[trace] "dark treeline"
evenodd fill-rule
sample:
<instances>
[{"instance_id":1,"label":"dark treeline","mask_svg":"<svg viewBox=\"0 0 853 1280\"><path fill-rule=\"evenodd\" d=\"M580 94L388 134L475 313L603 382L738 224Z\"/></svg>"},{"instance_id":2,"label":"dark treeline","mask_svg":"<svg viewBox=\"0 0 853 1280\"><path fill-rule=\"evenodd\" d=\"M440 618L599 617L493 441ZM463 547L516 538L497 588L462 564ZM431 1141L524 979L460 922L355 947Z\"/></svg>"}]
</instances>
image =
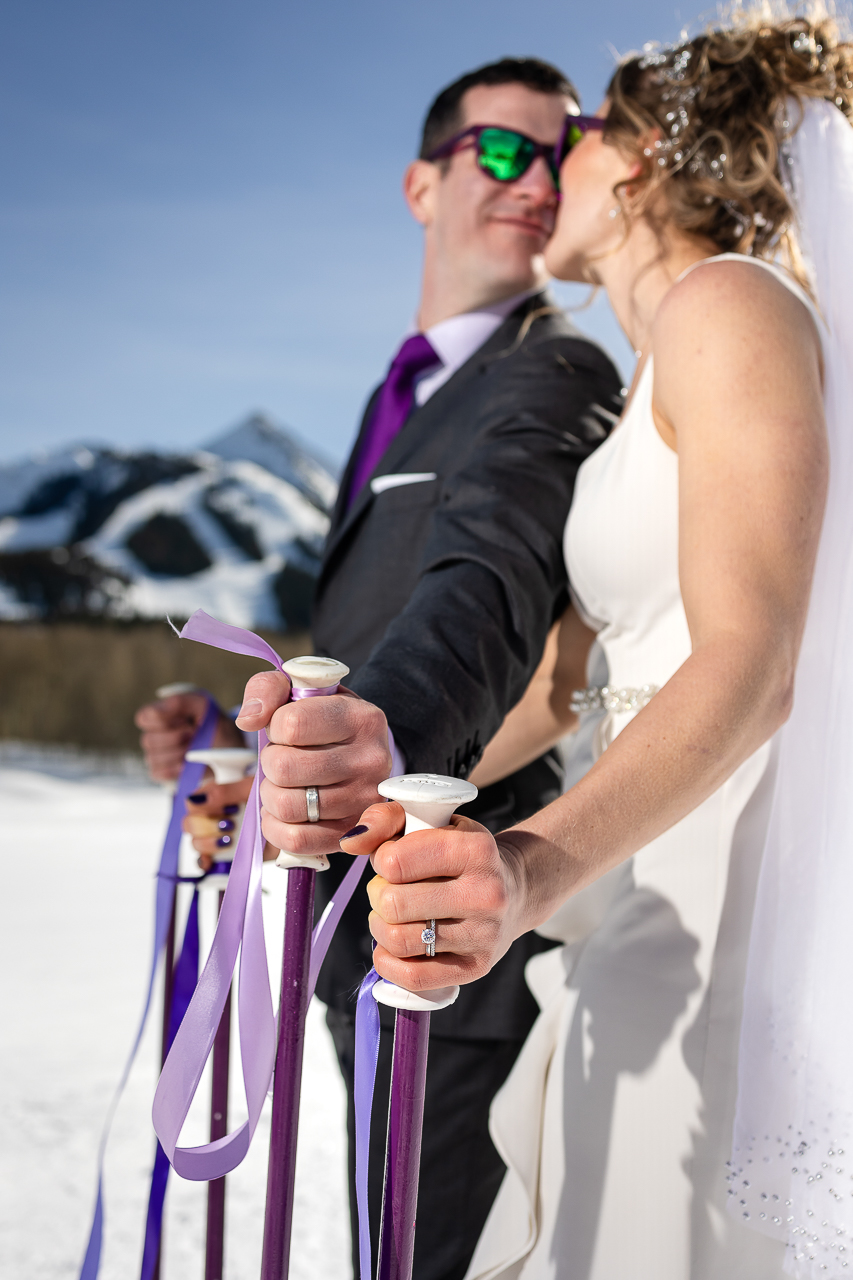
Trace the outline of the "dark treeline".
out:
<instances>
[{"instance_id":1,"label":"dark treeline","mask_svg":"<svg viewBox=\"0 0 853 1280\"><path fill-rule=\"evenodd\" d=\"M30 742L65 743L100 750L135 751L138 740L132 717L137 707L154 696L156 687L178 681L190 681L210 690L225 708L240 702L245 681L257 670L268 669L258 660L224 652L190 641L180 641L165 622L121 622L0 623L0 738ZM310 650L310 641L305 633L264 634L284 659Z\"/></svg>"}]
</instances>

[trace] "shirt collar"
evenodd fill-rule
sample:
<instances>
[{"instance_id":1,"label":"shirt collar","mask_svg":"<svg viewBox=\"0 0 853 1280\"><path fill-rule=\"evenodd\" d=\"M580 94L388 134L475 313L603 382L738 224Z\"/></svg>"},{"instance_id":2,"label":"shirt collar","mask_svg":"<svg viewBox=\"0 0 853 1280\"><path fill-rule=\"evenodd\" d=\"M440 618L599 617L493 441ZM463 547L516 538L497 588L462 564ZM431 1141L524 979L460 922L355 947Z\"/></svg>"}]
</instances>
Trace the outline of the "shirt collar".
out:
<instances>
[{"instance_id":1,"label":"shirt collar","mask_svg":"<svg viewBox=\"0 0 853 1280\"><path fill-rule=\"evenodd\" d=\"M542 286L537 286L484 308L449 317L428 328L424 333L443 363L439 368L422 375L415 386L415 400L421 406L442 385L488 340L510 314L527 299L542 291Z\"/></svg>"}]
</instances>

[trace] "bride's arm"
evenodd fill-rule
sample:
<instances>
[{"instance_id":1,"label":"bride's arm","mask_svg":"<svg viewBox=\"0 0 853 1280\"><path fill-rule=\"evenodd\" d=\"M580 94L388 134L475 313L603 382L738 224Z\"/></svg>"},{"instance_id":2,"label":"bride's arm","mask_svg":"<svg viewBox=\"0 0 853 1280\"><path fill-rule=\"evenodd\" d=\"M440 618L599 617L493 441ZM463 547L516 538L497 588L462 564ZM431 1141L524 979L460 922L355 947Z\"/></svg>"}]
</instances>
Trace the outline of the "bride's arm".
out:
<instances>
[{"instance_id":1,"label":"bride's arm","mask_svg":"<svg viewBox=\"0 0 853 1280\"><path fill-rule=\"evenodd\" d=\"M505 777L536 759L576 727L577 719L570 706L571 694L586 684L586 665L590 647L596 635L580 619L571 605L549 632L541 661L523 697L507 715L497 734L491 739L470 779L478 787L486 786Z\"/></svg>"},{"instance_id":2,"label":"bride's arm","mask_svg":"<svg viewBox=\"0 0 853 1280\"><path fill-rule=\"evenodd\" d=\"M368 832L347 843L348 852L376 851L370 890L376 966L386 978L421 989L471 980L491 967L515 937L546 919L562 901L657 837L711 795L787 718L825 499L827 455L820 383L820 350L814 323L801 303L769 275L748 264L722 263L692 273L666 297L654 325L655 397L659 431L677 438L679 458L679 564L682 594L692 641L691 656L578 784L553 804L494 840L482 828L459 816L456 830L427 831L383 844L401 828L400 813L392 804L367 810ZM442 918L437 958L422 957L422 919Z\"/></svg>"}]
</instances>

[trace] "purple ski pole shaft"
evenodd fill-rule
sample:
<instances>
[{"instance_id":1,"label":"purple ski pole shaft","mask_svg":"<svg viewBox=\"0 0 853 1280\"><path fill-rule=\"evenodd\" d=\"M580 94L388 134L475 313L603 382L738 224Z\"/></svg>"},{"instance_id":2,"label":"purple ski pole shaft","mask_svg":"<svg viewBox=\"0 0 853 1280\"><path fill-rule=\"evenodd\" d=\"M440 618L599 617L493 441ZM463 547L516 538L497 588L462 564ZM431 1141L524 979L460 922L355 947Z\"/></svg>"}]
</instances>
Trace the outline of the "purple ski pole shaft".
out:
<instances>
[{"instance_id":1,"label":"purple ski pole shaft","mask_svg":"<svg viewBox=\"0 0 853 1280\"><path fill-rule=\"evenodd\" d=\"M172 892L172 901L169 926L165 947L163 974L163 1012L161 1038L161 1070L169 1049L169 1029L174 981L174 966L175 958L177 894L175 885ZM152 1274L152 1280L160 1280L160 1275L163 1241L163 1231L161 1226L157 1255Z\"/></svg>"},{"instance_id":2,"label":"purple ski pole shaft","mask_svg":"<svg viewBox=\"0 0 853 1280\"><path fill-rule=\"evenodd\" d=\"M307 988L316 873L306 868L294 868L289 871L281 985L279 1035L276 1053L262 1268L262 1280L281 1280L288 1275L293 1206L298 1122L307 1002Z\"/></svg>"},{"instance_id":3,"label":"purple ski pole shaft","mask_svg":"<svg viewBox=\"0 0 853 1280\"><path fill-rule=\"evenodd\" d=\"M176 889L173 888L170 920L165 947L163 975L163 1013L161 1039L161 1069L167 1055L169 1047L168 1040L170 1015L174 980L175 947L176 943L176 914L177 898Z\"/></svg>"},{"instance_id":4,"label":"purple ski pole shaft","mask_svg":"<svg viewBox=\"0 0 853 1280\"><path fill-rule=\"evenodd\" d=\"M214 1141L226 1135L228 1122L228 1094L230 1069L231 995L229 991L214 1042L212 1058L212 1072L210 1140ZM226 1178L223 1176L208 1183L205 1259L205 1280L222 1280L224 1264L225 1228L225 1202ZM224 893L220 892L220 910Z\"/></svg>"},{"instance_id":5,"label":"purple ski pole shaft","mask_svg":"<svg viewBox=\"0 0 853 1280\"><path fill-rule=\"evenodd\" d=\"M396 1009L384 1185L379 1247L378 1280L411 1280L413 1263L430 1019L431 1012L451 1005L460 993L456 986L414 994L383 980L373 986L374 999ZM430 774L397 777L380 784L379 792L387 798L398 801L406 811L406 833L446 826L457 807L476 798L478 788L462 780ZM424 942L427 955L435 955L435 920L425 922Z\"/></svg>"},{"instance_id":6,"label":"purple ski pole shaft","mask_svg":"<svg viewBox=\"0 0 853 1280\"><path fill-rule=\"evenodd\" d=\"M281 994L274 1076L271 1129L261 1275L261 1280L288 1280L301 1084L308 995L308 981L316 873L329 867L326 856L291 854L282 850L276 864L288 871L281 981ZM349 668L326 658L306 657L288 660L282 668L291 680L293 699L334 694ZM309 821L317 821L320 812L312 813L311 787L306 794ZM319 807L319 794L314 790L313 804Z\"/></svg>"},{"instance_id":7,"label":"purple ski pole shaft","mask_svg":"<svg viewBox=\"0 0 853 1280\"><path fill-rule=\"evenodd\" d=\"M231 1024L231 995L229 991L213 1044L210 1123L210 1142L227 1135ZM226 1180L224 1176L208 1182L205 1252L205 1280L222 1280L224 1267ZM210 748L187 752L187 761L208 765L218 786L241 781L255 761L255 752L244 748ZM212 871L202 883L205 888L218 888L218 906L220 911L241 820L241 814L235 820L230 846L218 851Z\"/></svg>"},{"instance_id":8,"label":"purple ski pole shaft","mask_svg":"<svg viewBox=\"0 0 853 1280\"><path fill-rule=\"evenodd\" d=\"M427 1062L430 1016L428 1012L399 1009L396 1014L387 1137L386 1164L378 1270L379 1278L408 1277L412 1272Z\"/></svg>"}]
</instances>

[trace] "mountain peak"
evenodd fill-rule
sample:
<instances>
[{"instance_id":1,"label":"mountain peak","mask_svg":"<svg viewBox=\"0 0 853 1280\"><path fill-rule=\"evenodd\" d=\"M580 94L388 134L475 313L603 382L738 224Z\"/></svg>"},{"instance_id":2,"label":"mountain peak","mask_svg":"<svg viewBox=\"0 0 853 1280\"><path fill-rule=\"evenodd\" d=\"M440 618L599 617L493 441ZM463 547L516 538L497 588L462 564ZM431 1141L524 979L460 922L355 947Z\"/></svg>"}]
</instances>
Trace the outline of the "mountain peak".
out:
<instances>
[{"instance_id":1,"label":"mountain peak","mask_svg":"<svg viewBox=\"0 0 853 1280\"><path fill-rule=\"evenodd\" d=\"M199 606L238 626L304 627L336 487L334 478L297 438L257 412L201 449L187 454L119 450L86 441L0 467L0 618L115 615L129 617L187 616Z\"/></svg>"},{"instance_id":2,"label":"mountain peak","mask_svg":"<svg viewBox=\"0 0 853 1280\"><path fill-rule=\"evenodd\" d=\"M296 487L324 513L330 512L336 493L336 486L326 466L297 441L288 429L277 425L263 412L257 411L204 446L205 451L229 461L245 460L254 462Z\"/></svg>"}]
</instances>

